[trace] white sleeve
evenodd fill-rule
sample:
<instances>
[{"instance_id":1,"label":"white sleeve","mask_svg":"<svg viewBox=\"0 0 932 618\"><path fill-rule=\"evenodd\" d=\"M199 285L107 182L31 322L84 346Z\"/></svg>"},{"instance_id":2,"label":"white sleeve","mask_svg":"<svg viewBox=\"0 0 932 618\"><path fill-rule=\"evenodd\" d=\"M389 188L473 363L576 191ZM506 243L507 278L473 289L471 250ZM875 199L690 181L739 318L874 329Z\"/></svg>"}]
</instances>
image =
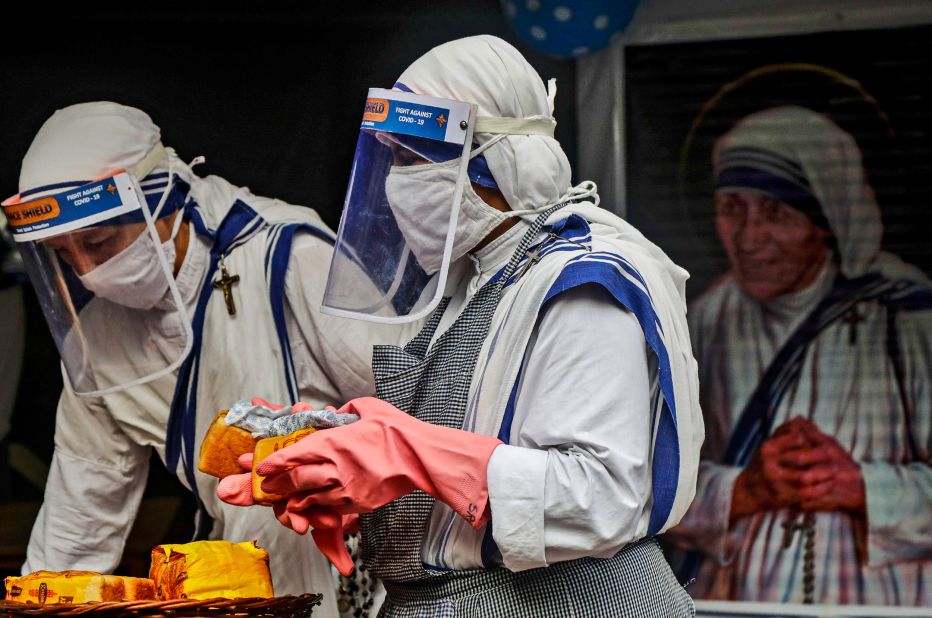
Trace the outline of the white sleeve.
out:
<instances>
[{"instance_id":1,"label":"white sleeve","mask_svg":"<svg viewBox=\"0 0 932 618\"><path fill-rule=\"evenodd\" d=\"M562 293L544 309L529 343L517 398L509 445L496 448L489 462L488 475L493 534L507 568L516 571L587 556L611 557L627 543L646 535L651 497L651 393L646 341L635 316L619 306L603 288L588 284Z\"/></svg>"},{"instance_id":2,"label":"white sleeve","mask_svg":"<svg viewBox=\"0 0 932 618\"><path fill-rule=\"evenodd\" d=\"M897 319L898 340L904 372L903 379L904 394L909 404L911 420L908 426L916 452L912 453L912 461L908 463L881 461L859 462L865 485L867 524L867 556L869 566L880 566L898 562L928 560L932 559L932 527L929 522L932 511L932 411L932 311L901 312Z\"/></svg>"},{"instance_id":3,"label":"white sleeve","mask_svg":"<svg viewBox=\"0 0 932 618\"><path fill-rule=\"evenodd\" d=\"M375 388L371 365L373 344L399 344L410 331L410 327L385 325L326 315L320 311L333 248L314 236L299 233L295 236L285 283L288 327L302 401L340 406L352 398L375 395Z\"/></svg>"},{"instance_id":4,"label":"white sleeve","mask_svg":"<svg viewBox=\"0 0 932 618\"><path fill-rule=\"evenodd\" d=\"M132 442L114 421L99 399L82 399L73 394L65 377L65 387L59 402L56 421L55 450L45 490L44 503L34 524L28 545L24 573L40 570L82 570L110 572L119 564L127 537L132 527L145 487L150 456L149 449Z\"/></svg>"}]
</instances>

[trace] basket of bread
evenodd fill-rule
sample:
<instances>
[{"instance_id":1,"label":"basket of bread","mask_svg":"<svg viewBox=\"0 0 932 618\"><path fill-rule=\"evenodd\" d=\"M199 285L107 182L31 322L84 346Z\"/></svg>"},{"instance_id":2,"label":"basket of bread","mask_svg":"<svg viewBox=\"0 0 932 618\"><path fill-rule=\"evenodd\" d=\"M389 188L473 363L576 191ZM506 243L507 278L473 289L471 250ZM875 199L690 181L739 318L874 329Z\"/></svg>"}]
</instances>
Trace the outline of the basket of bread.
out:
<instances>
[{"instance_id":1,"label":"basket of bread","mask_svg":"<svg viewBox=\"0 0 932 618\"><path fill-rule=\"evenodd\" d=\"M169 615L176 616L310 616L314 607L321 603L322 594L275 597L268 565L268 553L255 542L198 541L192 543L159 545L152 550L152 560L148 578L123 577L84 571L39 571L20 577L6 577L5 582L6 599L0 602L0 616L48 615L67 616Z\"/></svg>"},{"instance_id":2,"label":"basket of bread","mask_svg":"<svg viewBox=\"0 0 932 618\"><path fill-rule=\"evenodd\" d=\"M0 616L46 615L69 616L163 615L176 616L309 616L322 599L320 594L275 597L268 565L270 555L255 542L198 541L185 544L164 544L153 548L149 578L124 577L84 571L39 571L20 577L7 577L5 581L6 598L0 602ZM252 491L255 502L268 505L285 497L266 493L261 488L262 477L255 473L255 466L271 454L319 430L355 422L359 416L339 413L334 410L314 410L305 404L297 404L290 409L273 406L261 400L239 402L217 414L201 445L198 468L201 472L220 478L241 472L239 457L253 452Z\"/></svg>"}]
</instances>

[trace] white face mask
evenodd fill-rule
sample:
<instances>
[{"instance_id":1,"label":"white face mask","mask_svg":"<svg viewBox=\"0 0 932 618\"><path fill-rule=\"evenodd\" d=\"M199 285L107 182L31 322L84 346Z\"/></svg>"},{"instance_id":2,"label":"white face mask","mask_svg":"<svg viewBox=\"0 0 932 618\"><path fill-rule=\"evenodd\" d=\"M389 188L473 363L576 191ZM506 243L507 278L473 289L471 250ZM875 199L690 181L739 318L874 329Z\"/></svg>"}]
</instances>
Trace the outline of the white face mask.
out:
<instances>
[{"instance_id":1,"label":"white face mask","mask_svg":"<svg viewBox=\"0 0 932 618\"><path fill-rule=\"evenodd\" d=\"M406 242L423 270L430 275L438 271L441 267L451 206L460 164L459 158L443 163L391 167L385 186L388 202ZM473 190L470 183L465 181L452 247L451 263L464 255L478 244L503 221L514 214L499 211L486 204Z\"/></svg>"},{"instance_id":2,"label":"white face mask","mask_svg":"<svg viewBox=\"0 0 932 618\"><path fill-rule=\"evenodd\" d=\"M145 228L134 241L120 252L84 275L79 276L82 285L97 296L123 306L143 310L151 309L166 295L169 285L151 237ZM176 253L173 239L161 244L167 262L170 268L174 265ZM176 218L181 219L180 211Z\"/></svg>"}]
</instances>

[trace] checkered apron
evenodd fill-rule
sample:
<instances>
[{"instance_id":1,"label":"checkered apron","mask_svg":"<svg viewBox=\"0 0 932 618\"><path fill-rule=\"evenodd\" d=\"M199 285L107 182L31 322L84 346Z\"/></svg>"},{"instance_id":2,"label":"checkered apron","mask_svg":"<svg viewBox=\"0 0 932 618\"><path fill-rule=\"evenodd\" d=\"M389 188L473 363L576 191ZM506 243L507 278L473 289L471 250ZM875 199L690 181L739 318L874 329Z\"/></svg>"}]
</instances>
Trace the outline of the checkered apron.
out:
<instances>
[{"instance_id":1,"label":"checkered apron","mask_svg":"<svg viewBox=\"0 0 932 618\"><path fill-rule=\"evenodd\" d=\"M361 517L363 556L367 569L383 581L388 595L378 616L405 618L423 617L508 616L627 616L648 618L694 616L691 600L675 578L655 541L650 539L628 546L610 559L586 558L516 573L503 568L448 571L431 570L422 563L421 552L435 500L427 494L418 490ZM376 346L373 357L377 396L422 421L458 429L462 427L473 371L493 316L508 281L549 215L561 206L557 206L539 216L526 233L504 271L478 291L448 330L431 347L430 343L450 299L445 298L419 334L403 348L395 346Z\"/></svg>"}]
</instances>

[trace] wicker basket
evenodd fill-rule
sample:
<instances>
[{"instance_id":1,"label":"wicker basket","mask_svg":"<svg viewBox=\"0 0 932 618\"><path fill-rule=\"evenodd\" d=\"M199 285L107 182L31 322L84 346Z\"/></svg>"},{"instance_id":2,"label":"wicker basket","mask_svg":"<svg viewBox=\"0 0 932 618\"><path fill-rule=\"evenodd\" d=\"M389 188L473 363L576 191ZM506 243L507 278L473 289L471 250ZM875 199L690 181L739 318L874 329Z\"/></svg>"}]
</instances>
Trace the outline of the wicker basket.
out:
<instances>
[{"instance_id":1,"label":"wicker basket","mask_svg":"<svg viewBox=\"0 0 932 618\"><path fill-rule=\"evenodd\" d=\"M186 599L158 601L93 602L81 604L51 604L47 605L27 604L0 601L0 617L25 616L175 616L179 617L206 616L292 617L296 618L311 616L314 607L321 604L322 594L304 594L300 596L286 596L270 598L246 598L232 599L218 598L203 600Z\"/></svg>"}]
</instances>

